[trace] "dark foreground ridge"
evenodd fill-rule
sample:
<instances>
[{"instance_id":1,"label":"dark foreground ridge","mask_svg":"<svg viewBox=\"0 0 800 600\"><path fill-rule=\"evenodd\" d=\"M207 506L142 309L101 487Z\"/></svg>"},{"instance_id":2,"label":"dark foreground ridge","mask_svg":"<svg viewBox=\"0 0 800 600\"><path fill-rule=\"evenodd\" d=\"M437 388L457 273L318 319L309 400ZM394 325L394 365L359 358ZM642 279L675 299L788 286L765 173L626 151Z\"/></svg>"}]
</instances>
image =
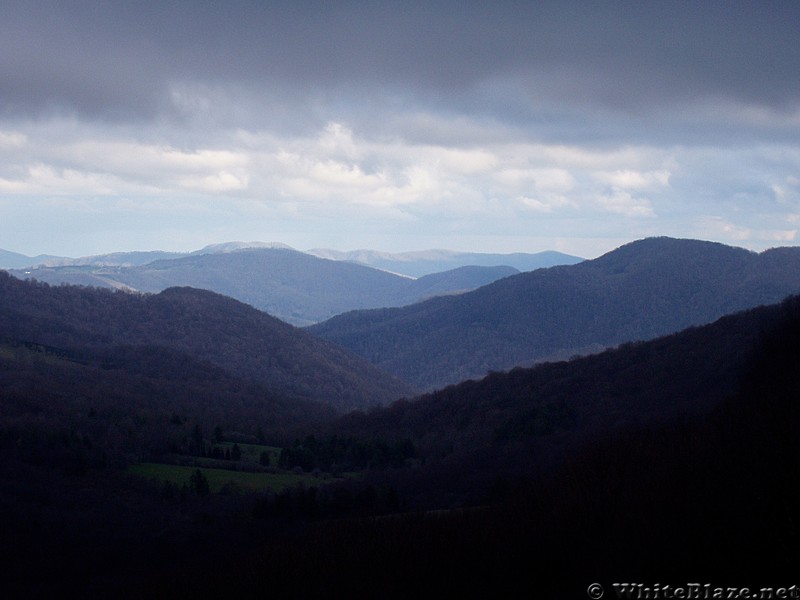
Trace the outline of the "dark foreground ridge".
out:
<instances>
[{"instance_id":1,"label":"dark foreground ridge","mask_svg":"<svg viewBox=\"0 0 800 600\"><path fill-rule=\"evenodd\" d=\"M16 340L75 350L82 348L106 348L116 346L158 346L181 352L224 369L235 376L259 383L275 394L322 402L342 411L382 404L411 394L412 388L374 367L360 357L235 300L211 292L189 288L172 288L155 295L144 295L73 286L57 286L18 280L0 271L0 339Z\"/></svg>"},{"instance_id":2,"label":"dark foreground ridge","mask_svg":"<svg viewBox=\"0 0 800 600\"><path fill-rule=\"evenodd\" d=\"M78 594L87 597L417 597L427 594L473 598L489 594L560 599L584 596L590 583L602 583L610 595L613 582L790 587L800 558L794 479L800 465L797 404L800 393L800 297L729 316L712 324L576 360L501 373L377 410L311 424L294 441L269 439L246 445L241 435L190 428L194 415L157 413L160 403L175 411L167 393L152 398L156 406L142 411L155 384L202 389L203 367L160 370L168 354L150 363L134 352L126 363L56 352L52 347L7 344L0 349L0 376L4 397L0 440L3 564L10 568L5 589L15 597ZM138 448L131 440L147 433L172 445L181 458L201 465L183 487L129 476L102 455L118 457L116 443L132 454ZM251 492L231 484L214 487L208 465L253 465L239 454L252 448L264 449L254 461L305 480L280 490ZM57 391L43 401L39 392L51 376L65 377L75 368L100 380L110 373L105 395L118 383L142 398L131 402L97 404L91 388L56 380ZM239 401L223 395L229 420L245 413L246 391L239 389ZM157 461L157 447L146 459Z\"/></svg>"}]
</instances>

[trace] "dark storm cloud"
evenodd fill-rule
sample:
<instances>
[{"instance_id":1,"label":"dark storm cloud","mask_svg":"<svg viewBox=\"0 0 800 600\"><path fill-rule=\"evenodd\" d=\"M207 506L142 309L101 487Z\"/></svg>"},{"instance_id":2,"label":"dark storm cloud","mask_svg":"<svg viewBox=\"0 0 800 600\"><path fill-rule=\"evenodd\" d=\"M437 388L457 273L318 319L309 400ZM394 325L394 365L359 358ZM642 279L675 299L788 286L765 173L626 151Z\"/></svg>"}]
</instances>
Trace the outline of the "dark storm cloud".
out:
<instances>
[{"instance_id":1,"label":"dark storm cloud","mask_svg":"<svg viewBox=\"0 0 800 600\"><path fill-rule=\"evenodd\" d=\"M800 6L797 2L606 2L602 3L462 2L303 2L129 2L53 2L13 3L3 9L0 33L0 107L17 115L51 109L112 118L151 117L170 108L170 87L176 84L239 86L255 94L265 92L289 99L331 91L407 96L417 102L439 102L501 116L567 108L646 113L655 108L688 105L701 101L723 100L781 111L796 109L800 92L800 55L797 40ZM509 84L508 93L499 103L493 85Z\"/></svg>"}]
</instances>

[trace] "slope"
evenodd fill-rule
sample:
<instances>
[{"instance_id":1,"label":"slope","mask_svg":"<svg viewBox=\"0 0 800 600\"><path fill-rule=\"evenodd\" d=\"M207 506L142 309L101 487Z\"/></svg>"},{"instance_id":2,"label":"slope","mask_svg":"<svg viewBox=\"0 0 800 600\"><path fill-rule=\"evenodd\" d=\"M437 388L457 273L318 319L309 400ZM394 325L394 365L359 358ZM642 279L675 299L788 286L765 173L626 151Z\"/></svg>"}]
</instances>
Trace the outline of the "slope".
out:
<instances>
[{"instance_id":1,"label":"slope","mask_svg":"<svg viewBox=\"0 0 800 600\"><path fill-rule=\"evenodd\" d=\"M750 307L777 302L800 289L800 248L782 248L756 253L711 242L654 237L629 244L598 258L574 265L553 267L507 278L458 297L437 298L409 307L348 313L309 328L311 332L353 350L380 367L423 388L431 389L515 366L619 344L628 341L648 339L713 320L725 314Z\"/></svg>"},{"instance_id":2,"label":"slope","mask_svg":"<svg viewBox=\"0 0 800 600\"><path fill-rule=\"evenodd\" d=\"M235 300L210 292L187 288L171 288L157 295L140 295L71 286L52 287L44 284L18 280L0 271L0 338L36 343L61 348L128 346L158 346L180 351L228 370L233 375L261 383L273 393L321 401L343 410L385 403L411 393L407 385L385 374L353 354Z\"/></svg>"},{"instance_id":3,"label":"slope","mask_svg":"<svg viewBox=\"0 0 800 600\"><path fill-rule=\"evenodd\" d=\"M598 582L621 597L652 596L657 581L663 597L702 595L725 597L724 581L739 583L763 598L787 595L799 561L796 525L799 513L793 483L800 461L797 402L800 378L800 297L723 318L713 324L566 363L542 365L463 384L371 413L345 416L334 431L336 439L352 435L390 439L411 435L421 450L420 460L408 468L364 475L372 498L387 488L408 512L380 518L332 520L295 544L273 544L243 562L236 575L218 582L217 591L231 593L230 582L235 580L236 594L283 586L300 595L315 596L333 588L357 597L375 589L391 589L406 597L429 594L485 597L507 589L507 595L549 598L582 597L589 582ZM309 495L295 494L297 507L310 504ZM336 545L336 567L332 568L328 548ZM421 577L401 578L397 573L418 573ZM323 505L324 489L312 497ZM344 495L331 492L331 503Z\"/></svg>"},{"instance_id":4,"label":"slope","mask_svg":"<svg viewBox=\"0 0 800 600\"><path fill-rule=\"evenodd\" d=\"M413 277L417 277L467 266L485 266L508 265L520 271L527 271L554 266L582 262L582 258L554 251L546 251L535 253L513 253L507 254L463 252L448 250L428 250L397 253L390 253L371 250L358 250L347 252L325 249L311 249L309 253L319 257L353 262Z\"/></svg>"},{"instance_id":5,"label":"slope","mask_svg":"<svg viewBox=\"0 0 800 600\"><path fill-rule=\"evenodd\" d=\"M0 249L0 269L19 269L31 266L52 259L56 259L57 257L42 255L35 257L31 257L21 254Z\"/></svg>"},{"instance_id":6,"label":"slope","mask_svg":"<svg viewBox=\"0 0 800 600\"><path fill-rule=\"evenodd\" d=\"M632 343L589 357L492 374L479 381L468 381L367 413L354 413L341 417L332 430L336 435L412 441L424 466L409 474L406 484L431 506L441 505L445 498L460 498L459 502L476 502L488 492L497 477L514 478L548 472L589 443L604 439L617 439L630 432L675 427L675 423L701 423L748 386L755 372L764 384L769 384L768 372L776 382L791 376L797 379L795 366L800 328L800 297L794 296L777 305L760 307L720 318L716 322L645 342ZM794 336L788 348L780 339L787 335ZM767 359L764 355L765 344L773 346Z\"/></svg>"},{"instance_id":7,"label":"slope","mask_svg":"<svg viewBox=\"0 0 800 600\"><path fill-rule=\"evenodd\" d=\"M209 434L217 427L255 439L266 438L273 442L288 443L300 432L332 419L336 413L331 407L318 402L277 395L254 383L242 380L209 363L195 360L187 354L159 347L132 346L73 351L30 343L7 341L0 344L0 377L3 403L0 407L0 430L27 432L23 435L57 436L68 430L80 443L71 448L69 443L63 448L65 461L82 455L87 464L106 462L119 466L146 456L158 456L180 447L189 438L194 427ZM58 451L56 446L45 462L53 464Z\"/></svg>"}]
</instances>

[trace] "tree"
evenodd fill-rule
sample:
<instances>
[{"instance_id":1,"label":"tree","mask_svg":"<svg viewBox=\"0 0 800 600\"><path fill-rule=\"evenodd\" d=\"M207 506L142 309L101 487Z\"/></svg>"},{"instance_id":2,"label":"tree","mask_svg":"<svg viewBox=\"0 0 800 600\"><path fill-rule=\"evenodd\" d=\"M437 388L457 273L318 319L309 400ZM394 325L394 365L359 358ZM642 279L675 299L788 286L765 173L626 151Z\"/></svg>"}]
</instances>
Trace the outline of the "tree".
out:
<instances>
[{"instance_id":1,"label":"tree","mask_svg":"<svg viewBox=\"0 0 800 600\"><path fill-rule=\"evenodd\" d=\"M203 456L205 453L205 445L202 430L199 425L195 425L192 432L190 443L190 451L194 454L198 456Z\"/></svg>"},{"instance_id":2,"label":"tree","mask_svg":"<svg viewBox=\"0 0 800 600\"><path fill-rule=\"evenodd\" d=\"M210 486L207 479L200 469L196 469L191 475L190 480L191 488L200 496L204 496L210 494Z\"/></svg>"}]
</instances>

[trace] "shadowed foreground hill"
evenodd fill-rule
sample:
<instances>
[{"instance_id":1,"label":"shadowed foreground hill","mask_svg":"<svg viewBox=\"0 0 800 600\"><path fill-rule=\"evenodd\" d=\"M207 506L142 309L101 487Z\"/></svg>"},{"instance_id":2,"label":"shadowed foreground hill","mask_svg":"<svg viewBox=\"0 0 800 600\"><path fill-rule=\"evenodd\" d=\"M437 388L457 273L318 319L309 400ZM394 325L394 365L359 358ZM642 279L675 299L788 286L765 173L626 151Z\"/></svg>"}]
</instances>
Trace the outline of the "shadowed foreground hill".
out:
<instances>
[{"instance_id":1,"label":"shadowed foreground hill","mask_svg":"<svg viewBox=\"0 0 800 600\"><path fill-rule=\"evenodd\" d=\"M16 453L32 463L62 467L79 473L92 467L121 466L146 458L156 457L185 448L193 428L210 433L217 427L224 429L229 436L252 442L268 439L273 443L289 443L296 435L336 417L333 408L319 402L278 395L255 383L237 378L220 368L177 351L156 347L109 347L101 349L70 351L28 343L0 341L0 442L13 445Z\"/></svg>"},{"instance_id":2,"label":"shadowed foreground hill","mask_svg":"<svg viewBox=\"0 0 800 600\"><path fill-rule=\"evenodd\" d=\"M439 298L404 308L351 312L309 328L311 332L351 349L382 368L427 390L484 375L488 372L594 350L630 341L648 339L715 320L723 315L759 305L775 303L800 290L800 248L780 248L758 253L710 242L655 238L631 243L598 258L575 265L552 267L510 277L457 297Z\"/></svg>"},{"instance_id":3,"label":"shadowed foreground hill","mask_svg":"<svg viewBox=\"0 0 800 600\"><path fill-rule=\"evenodd\" d=\"M480 380L471 380L367 413L357 412L339 418L337 434L412 440L426 457L470 456L474 449L500 448L520 443L536 443L538 456L550 443L562 444L569 439L582 439L643 426L652 426L678 419L698 419L735 394L742 384L746 367L765 332L778 330L783 324L800 322L800 297L792 297L780 304L756 308L720 318L715 322L644 342L626 343L617 348L582 358L493 373ZM492 478L499 467L495 464L487 471ZM526 459L518 456L521 465Z\"/></svg>"},{"instance_id":4,"label":"shadowed foreground hill","mask_svg":"<svg viewBox=\"0 0 800 600\"><path fill-rule=\"evenodd\" d=\"M800 388L800 303L794 297L777 306L761 307L661 339L631 344L591 357L498 374L365 414L344 416L332 433L339 442L350 436L410 436L419 452L398 468L368 469L339 483L290 488L279 493L164 494L164 489L97 464L75 472L70 468L82 454L97 454L98 445L136 452L125 430L133 420L142 434L156 436L142 447L156 448L176 435L172 419L147 407L154 390L173 406L188 404L213 379L227 402L248 403L248 389L196 363L170 369L184 354L142 349L103 349L81 356L19 344L0 343L0 384L15 394L13 403L4 403L0 444L0 557L8 572L5 590L10 597L189 598L336 597L531 597L557 600L584 597L589 583L600 582L611 596L614 582L790 587L796 584L799 515L793 483L800 466L797 401ZM129 387L128 398L88 405L79 375L94 372L95 390ZM49 412L37 397L46 390L69 395L69 401ZM316 429L302 443L322 449L325 432ZM15 426L16 412L27 414L27 430ZM217 420L213 404L195 418ZM155 416L164 426L151 429L146 418Z\"/></svg>"},{"instance_id":5,"label":"shadowed foreground hill","mask_svg":"<svg viewBox=\"0 0 800 600\"><path fill-rule=\"evenodd\" d=\"M372 597L376 590L390 590L389 597L440 597L483 598L495 595L554 599L585 597L588 585L597 581L610 596L617 581L684 588L709 584L712 598L718 586L745 586L763 598L780 596L760 589L796 586L798 551L798 511L793 482L800 462L798 394L800 383L800 301L795 297L781 304L726 317L711 325L570 362L524 369L457 386L367 415L345 417L338 435L413 435L420 443L422 465L368 476L374 491L390 485L405 506L440 509L365 519L334 519L314 524L324 506L335 505L336 493L297 494L296 507L311 517L308 528L295 538L265 541L224 571L189 580L191 592L212 597L223 595L250 596L281 591L296 597L318 597L332 590L346 597ZM185 591L187 579L178 581L172 571L150 589ZM441 438L440 453L424 447L426 439Z\"/></svg>"},{"instance_id":6,"label":"shadowed foreground hill","mask_svg":"<svg viewBox=\"0 0 800 600\"><path fill-rule=\"evenodd\" d=\"M35 343L64 349L95 348L118 346L158 346L175 350L226 369L233 375L260 383L277 394L321 401L341 410L383 404L412 393L407 385L373 367L361 358L237 301L210 292L187 288L173 288L156 295L137 295L98 289L67 286L53 287L43 284L18 280L0 272L0 338Z\"/></svg>"}]
</instances>

